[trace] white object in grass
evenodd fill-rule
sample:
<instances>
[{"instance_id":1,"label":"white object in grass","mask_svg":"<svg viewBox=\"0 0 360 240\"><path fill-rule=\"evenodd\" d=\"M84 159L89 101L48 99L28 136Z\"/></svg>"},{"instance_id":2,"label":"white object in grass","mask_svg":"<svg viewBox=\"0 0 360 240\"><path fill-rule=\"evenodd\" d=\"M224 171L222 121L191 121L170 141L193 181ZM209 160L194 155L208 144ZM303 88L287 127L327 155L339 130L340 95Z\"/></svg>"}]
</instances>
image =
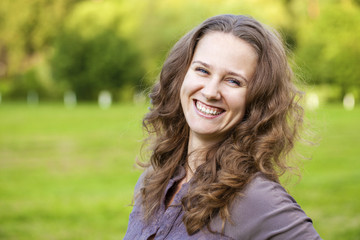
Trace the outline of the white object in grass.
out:
<instances>
[{"instance_id":1,"label":"white object in grass","mask_svg":"<svg viewBox=\"0 0 360 240\"><path fill-rule=\"evenodd\" d=\"M66 91L64 94L64 103L65 107L70 108L74 108L77 104L77 98L75 92L71 91Z\"/></svg>"},{"instance_id":2,"label":"white object in grass","mask_svg":"<svg viewBox=\"0 0 360 240\"><path fill-rule=\"evenodd\" d=\"M354 109L355 105L355 98L353 94L351 93L349 93L345 95L343 99L343 105L345 109L350 111Z\"/></svg>"},{"instance_id":3,"label":"white object in grass","mask_svg":"<svg viewBox=\"0 0 360 240\"><path fill-rule=\"evenodd\" d=\"M110 92L108 91L101 91L98 98L98 103L100 107L100 108L105 109L109 108L111 106L112 102L112 97Z\"/></svg>"}]
</instances>

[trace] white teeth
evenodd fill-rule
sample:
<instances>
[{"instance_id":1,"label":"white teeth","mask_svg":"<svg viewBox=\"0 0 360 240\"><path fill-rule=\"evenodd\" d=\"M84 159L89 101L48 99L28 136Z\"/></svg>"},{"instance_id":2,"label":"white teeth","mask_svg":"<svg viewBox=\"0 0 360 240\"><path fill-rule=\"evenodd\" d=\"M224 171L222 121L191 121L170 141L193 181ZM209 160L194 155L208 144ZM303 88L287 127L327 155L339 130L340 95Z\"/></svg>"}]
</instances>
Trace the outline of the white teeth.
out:
<instances>
[{"instance_id":1,"label":"white teeth","mask_svg":"<svg viewBox=\"0 0 360 240\"><path fill-rule=\"evenodd\" d=\"M197 109L201 112L205 114L212 115L218 115L222 112L220 111L219 111L212 109L208 108L197 101L196 104Z\"/></svg>"}]
</instances>

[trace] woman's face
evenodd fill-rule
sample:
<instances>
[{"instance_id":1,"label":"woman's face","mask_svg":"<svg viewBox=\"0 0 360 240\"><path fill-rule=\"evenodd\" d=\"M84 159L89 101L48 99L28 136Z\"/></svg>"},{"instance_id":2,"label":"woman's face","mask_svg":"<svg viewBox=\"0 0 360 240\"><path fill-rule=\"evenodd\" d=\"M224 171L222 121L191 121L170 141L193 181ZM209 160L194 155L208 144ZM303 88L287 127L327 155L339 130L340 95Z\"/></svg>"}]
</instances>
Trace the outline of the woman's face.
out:
<instances>
[{"instance_id":1,"label":"woman's face","mask_svg":"<svg viewBox=\"0 0 360 240\"><path fill-rule=\"evenodd\" d=\"M245 113L246 93L248 84L251 80L256 69L258 56L251 45L232 34L219 32L209 32L198 43L190 66L185 76L180 92L181 103L186 120L190 128L190 140L196 139L200 141L213 142L219 141L225 134L241 121Z\"/></svg>"}]
</instances>

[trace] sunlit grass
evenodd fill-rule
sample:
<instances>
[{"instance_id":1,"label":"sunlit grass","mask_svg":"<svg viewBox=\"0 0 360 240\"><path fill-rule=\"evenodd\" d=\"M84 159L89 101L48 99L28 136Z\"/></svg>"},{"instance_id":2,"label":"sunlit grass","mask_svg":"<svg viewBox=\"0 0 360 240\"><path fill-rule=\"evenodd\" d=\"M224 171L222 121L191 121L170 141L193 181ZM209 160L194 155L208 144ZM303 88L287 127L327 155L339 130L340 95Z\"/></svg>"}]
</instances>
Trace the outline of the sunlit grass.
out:
<instances>
[{"instance_id":1,"label":"sunlit grass","mask_svg":"<svg viewBox=\"0 0 360 240\"><path fill-rule=\"evenodd\" d=\"M142 137L141 126L141 120L146 108L142 106L128 105L116 106L106 111L102 110L95 105L81 105L74 109L66 109L61 105L49 105L33 107L22 105L0 105L0 238L9 239L119 239L126 229L131 199L134 184L140 172L134 169L134 159L138 153Z\"/></svg>"},{"instance_id":2,"label":"sunlit grass","mask_svg":"<svg viewBox=\"0 0 360 240\"><path fill-rule=\"evenodd\" d=\"M0 239L121 239L126 230L133 188L140 173L134 166L134 159L138 155L142 139L141 120L147 107L128 104L119 105L103 111L97 105L80 105L73 109L66 109L60 104L48 104L32 107L22 104L1 104L0 109ZM319 145L305 150L311 153L312 159L305 162L303 168L303 177L299 185L288 187L291 193L314 222L316 228L324 239L360 239L360 200L356 197L360 191L360 162L356 159L360 154L358 144L360 129L360 108L350 112L345 110L340 106L327 106L310 115L312 125L320 138Z\"/></svg>"},{"instance_id":3,"label":"sunlit grass","mask_svg":"<svg viewBox=\"0 0 360 240\"><path fill-rule=\"evenodd\" d=\"M360 153L359 143L360 137L360 109L356 108L352 111L345 111L341 105L324 107L314 113L309 114L313 124L313 128L317 133L319 146L312 147L312 159L304 162L303 176L302 181L292 189L292 193L296 199L307 213L313 218L316 229L320 232L323 239L360 239L360 201L358 197L360 190L360 161L357 160Z\"/></svg>"}]
</instances>

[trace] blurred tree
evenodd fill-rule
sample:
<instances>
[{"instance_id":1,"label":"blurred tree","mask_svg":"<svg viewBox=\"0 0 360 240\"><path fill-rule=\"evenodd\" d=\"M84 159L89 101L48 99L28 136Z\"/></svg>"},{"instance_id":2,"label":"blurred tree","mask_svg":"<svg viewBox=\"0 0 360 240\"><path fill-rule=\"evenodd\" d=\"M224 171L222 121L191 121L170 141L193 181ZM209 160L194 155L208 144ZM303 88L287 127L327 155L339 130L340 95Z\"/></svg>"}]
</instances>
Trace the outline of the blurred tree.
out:
<instances>
[{"instance_id":1,"label":"blurred tree","mask_svg":"<svg viewBox=\"0 0 360 240\"><path fill-rule=\"evenodd\" d=\"M63 19L67 16L68 10L76 3L80 0L34 0L30 1L24 0L1 0L0 5L0 78L15 75L26 71L37 63L42 53L46 51L51 44L62 24Z\"/></svg>"},{"instance_id":2,"label":"blurred tree","mask_svg":"<svg viewBox=\"0 0 360 240\"><path fill-rule=\"evenodd\" d=\"M62 21L67 15L69 11L79 0L34 0L30 1L26 0L0 0L0 89L6 97L25 99L27 91L35 91L43 95L54 95L53 87L51 81L51 75L45 60L50 47L62 26Z\"/></svg>"},{"instance_id":3,"label":"blurred tree","mask_svg":"<svg viewBox=\"0 0 360 240\"><path fill-rule=\"evenodd\" d=\"M82 3L76 6L71 14L65 23L64 29L57 39L51 63L55 80L67 83L67 88L74 90L78 96L78 100L95 100L100 91L106 89L112 92L116 98L120 92L120 88L128 85L133 86L133 90L140 89L144 71L141 55L134 44L124 36L124 29L122 23L129 20L124 18L122 11L121 4L114 2L98 2L93 1Z\"/></svg>"},{"instance_id":4,"label":"blurred tree","mask_svg":"<svg viewBox=\"0 0 360 240\"><path fill-rule=\"evenodd\" d=\"M354 4L349 0L345 1L337 1L333 3L326 3L320 4L318 15L311 15L306 22L302 25L298 34L298 46L296 54L300 63L308 69L307 73L309 78L313 83L320 84L326 83L340 85L342 89L341 99L349 89L353 87L360 87L360 70L359 66L360 60L360 46L358 42L360 38L360 10L359 6Z\"/></svg>"},{"instance_id":5,"label":"blurred tree","mask_svg":"<svg viewBox=\"0 0 360 240\"><path fill-rule=\"evenodd\" d=\"M297 62L306 69L310 81L320 84L324 83L341 84L344 93L354 86L359 86L359 70L356 65L359 61L359 46L356 40L360 38L359 19L360 0L269 0L134 0L130 1L120 0L10 0L0 0L0 90L3 94L10 91L15 95L23 95L25 91L34 90L40 94L55 95L66 88L73 88L85 99L94 98L100 88L108 88L114 92L134 90L138 85L152 83L159 72L164 59L170 48L183 34L208 17L225 13L250 15L280 31L297 57ZM3 88L5 82L11 83L11 87ZM53 82L53 75L57 81Z\"/></svg>"}]
</instances>

